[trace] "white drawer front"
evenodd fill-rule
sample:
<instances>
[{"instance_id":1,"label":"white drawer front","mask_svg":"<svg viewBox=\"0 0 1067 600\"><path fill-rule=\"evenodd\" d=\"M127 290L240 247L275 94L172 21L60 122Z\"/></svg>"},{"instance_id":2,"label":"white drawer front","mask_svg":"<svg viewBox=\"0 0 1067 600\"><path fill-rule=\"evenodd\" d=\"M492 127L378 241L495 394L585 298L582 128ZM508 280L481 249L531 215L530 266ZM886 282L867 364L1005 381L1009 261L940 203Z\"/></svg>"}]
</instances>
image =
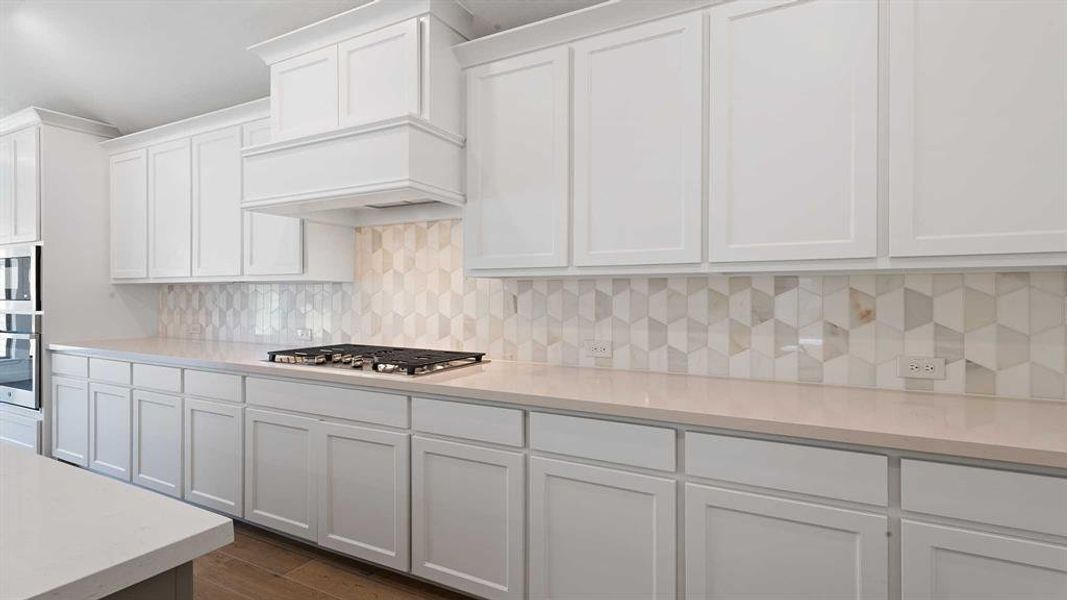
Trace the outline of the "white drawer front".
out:
<instances>
[{"instance_id":1,"label":"white drawer front","mask_svg":"<svg viewBox=\"0 0 1067 600\"><path fill-rule=\"evenodd\" d=\"M355 389L333 387L248 377L246 381L246 403L254 405L302 412L318 415L403 428L408 426L408 416L407 397L402 395Z\"/></svg>"},{"instance_id":2,"label":"white drawer front","mask_svg":"<svg viewBox=\"0 0 1067 600\"><path fill-rule=\"evenodd\" d=\"M420 398L413 398L412 403L413 428L418 431L441 435L513 446L522 446L524 441L522 414L519 410Z\"/></svg>"},{"instance_id":3,"label":"white drawer front","mask_svg":"<svg viewBox=\"0 0 1067 600\"><path fill-rule=\"evenodd\" d=\"M118 361L94 358L89 358L89 378L95 381L127 385L131 384L131 372L130 363L122 361Z\"/></svg>"},{"instance_id":4,"label":"white drawer front","mask_svg":"<svg viewBox=\"0 0 1067 600\"><path fill-rule=\"evenodd\" d=\"M530 413L530 445L532 449L609 462L674 472L676 463L676 434L672 429L542 413Z\"/></svg>"},{"instance_id":5,"label":"white drawer front","mask_svg":"<svg viewBox=\"0 0 1067 600\"><path fill-rule=\"evenodd\" d=\"M241 402L241 377L236 375L185 369L184 374L185 394L189 395L235 402Z\"/></svg>"},{"instance_id":6,"label":"white drawer front","mask_svg":"<svg viewBox=\"0 0 1067 600\"><path fill-rule=\"evenodd\" d=\"M888 505L888 458L879 455L733 437L687 432L685 442L686 470L688 474L712 479L881 506Z\"/></svg>"},{"instance_id":7,"label":"white drawer front","mask_svg":"<svg viewBox=\"0 0 1067 600\"><path fill-rule=\"evenodd\" d=\"M140 388L174 392L181 392L181 369L172 367L140 364L133 364L133 385Z\"/></svg>"},{"instance_id":8,"label":"white drawer front","mask_svg":"<svg viewBox=\"0 0 1067 600\"><path fill-rule=\"evenodd\" d=\"M88 377L88 361L87 357L58 354L53 353L51 357L51 370L55 374L79 377Z\"/></svg>"},{"instance_id":9,"label":"white drawer front","mask_svg":"<svg viewBox=\"0 0 1067 600\"><path fill-rule=\"evenodd\" d=\"M0 411L0 443L22 448L38 453L40 452L41 434L41 421L31 417Z\"/></svg>"},{"instance_id":10,"label":"white drawer front","mask_svg":"<svg viewBox=\"0 0 1067 600\"><path fill-rule=\"evenodd\" d=\"M904 510L1058 535L1067 536L1067 479L982 468L906 459L902 461L901 487L901 503Z\"/></svg>"}]
</instances>

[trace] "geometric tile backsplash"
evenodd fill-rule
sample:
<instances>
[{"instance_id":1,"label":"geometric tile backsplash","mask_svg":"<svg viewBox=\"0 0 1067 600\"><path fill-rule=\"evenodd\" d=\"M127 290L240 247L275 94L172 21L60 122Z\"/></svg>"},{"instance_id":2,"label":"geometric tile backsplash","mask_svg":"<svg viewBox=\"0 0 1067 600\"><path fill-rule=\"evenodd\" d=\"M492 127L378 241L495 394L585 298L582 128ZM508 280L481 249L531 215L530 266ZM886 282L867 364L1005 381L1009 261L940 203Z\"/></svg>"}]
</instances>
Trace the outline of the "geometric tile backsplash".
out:
<instances>
[{"instance_id":1,"label":"geometric tile backsplash","mask_svg":"<svg viewBox=\"0 0 1067 600\"><path fill-rule=\"evenodd\" d=\"M833 276L691 276L561 279L470 279L463 276L461 225L457 220L358 228L355 284L204 284L163 286L160 298L160 335L299 345L349 341L485 351L491 358L721 376L1064 400L1067 363L1067 271L868 274ZM947 359L946 380L905 380L897 376L898 355L938 356ZM612 358L589 358L582 351L583 340L611 341ZM297 338L299 328L311 330L311 341ZM190 334L189 325L199 325L199 333Z\"/></svg>"}]
</instances>

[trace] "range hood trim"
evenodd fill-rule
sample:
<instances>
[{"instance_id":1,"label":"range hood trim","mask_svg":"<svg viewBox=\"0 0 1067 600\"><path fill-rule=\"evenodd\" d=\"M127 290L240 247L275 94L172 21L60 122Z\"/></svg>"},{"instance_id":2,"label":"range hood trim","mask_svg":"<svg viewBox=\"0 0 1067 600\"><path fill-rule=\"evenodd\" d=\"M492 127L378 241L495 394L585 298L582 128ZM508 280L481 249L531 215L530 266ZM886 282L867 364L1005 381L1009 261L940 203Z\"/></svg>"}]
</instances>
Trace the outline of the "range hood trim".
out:
<instances>
[{"instance_id":1,"label":"range hood trim","mask_svg":"<svg viewBox=\"0 0 1067 600\"><path fill-rule=\"evenodd\" d=\"M406 126L423 131L461 148L465 147L465 138L436 126L421 117L411 114L375 122L354 125L293 138L285 138L253 146L242 147L242 158L249 158L264 154L311 145L347 137L352 137L368 133Z\"/></svg>"}]
</instances>

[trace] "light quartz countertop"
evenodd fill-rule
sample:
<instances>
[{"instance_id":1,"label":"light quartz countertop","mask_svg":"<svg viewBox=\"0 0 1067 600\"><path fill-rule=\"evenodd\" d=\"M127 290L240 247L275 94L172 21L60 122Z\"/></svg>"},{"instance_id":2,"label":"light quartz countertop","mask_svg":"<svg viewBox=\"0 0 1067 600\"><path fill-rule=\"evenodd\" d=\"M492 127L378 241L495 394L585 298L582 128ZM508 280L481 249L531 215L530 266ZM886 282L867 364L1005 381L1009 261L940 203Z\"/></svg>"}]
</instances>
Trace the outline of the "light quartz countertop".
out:
<instances>
[{"instance_id":1,"label":"light quartz countertop","mask_svg":"<svg viewBox=\"0 0 1067 600\"><path fill-rule=\"evenodd\" d=\"M172 499L11 446L0 445L0 600L45 599L70 599L89 600L100 598L174 568L233 541L232 520Z\"/></svg>"},{"instance_id":2,"label":"light quartz countertop","mask_svg":"<svg viewBox=\"0 0 1067 600\"><path fill-rule=\"evenodd\" d=\"M1067 469L1067 402L940 394L744 380L633 371L558 366L506 361L496 361L418 377L331 368L266 363L266 351L285 346L156 338L52 344L49 349L119 359L372 388L402 392L507 403L527 407L581 412L594 416L619 417L876 447L880 448Z\"/></svg>"}]
</instances>

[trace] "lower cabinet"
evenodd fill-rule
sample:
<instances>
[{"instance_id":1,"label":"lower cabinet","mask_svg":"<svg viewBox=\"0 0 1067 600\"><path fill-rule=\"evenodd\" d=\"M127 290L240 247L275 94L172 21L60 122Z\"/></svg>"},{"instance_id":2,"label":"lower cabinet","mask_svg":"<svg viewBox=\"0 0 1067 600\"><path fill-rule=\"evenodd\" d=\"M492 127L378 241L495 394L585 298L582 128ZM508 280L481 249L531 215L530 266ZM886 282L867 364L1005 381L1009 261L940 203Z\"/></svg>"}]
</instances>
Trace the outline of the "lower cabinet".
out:
<instances>
[{"instance_id":1,"label":"lower cabinet","mask_svg":"<svg viewBox=\"0 0 1067 600\"><path fill-rule=\"evenodd\" d=\"M0 444L26 449L35 453L40 453L41 423L40 419L0 410Z\"/></svg>"},{"instance_id":2,"label":"lower cabinet","mask_svg":"<svg viewBox=\"0 0 1067 600\"><path fill-rule=\"evenodd\" d=\"M946 526L920 523L904 519L902 523L902 597L906 600L963 600L986 599L1036 600L1059 600L1067 597L1067 546L1028 540Z\"/></svg>"},{"instance_id":3,"label":"lower cabinet","mask_svg":"<svg viewBox=\"0 0 1067 600\"><path fill-rule=\"evenodd\" d=\"M182 402L180 397L138 390L133 391L133 412L132 481L138 485L176 497L182 497L181 479L182 451Z\"/></svg>"},{"instance_id":4,"label":"lower cabinet","mask_svg":"<svg viewBox=\"0 0 1067 600\"><path fill-rule=\"evenodd\" d=\"M89 385L89 443L88 468L95 471L126 481L131 480L131 389L92 382Z\"/></svg>"},{"instance_id":5,"label":"lower cabinet","mask_svg":"<svg viewBox=\"0 0 1067 600\"><path fill-rule=\"evenodd\" d=\"M183 467L183 497L186 501L237 517L242 517L243 501L243 458L242 417L243 407L239 405L189 398L185 398L183 411L184 439L182 459Z\"/></svg>"},{"instance_id":6,"label":"lower cabinet","mask_svg":"<svg viewBox=\"0 0 1067 600\"><path fill-rule=\"evenodd\" d=\"M685 492L686 514L686 597L722 600L738 598L885 599L888 595L888 520L886 516L688 483Z\"/></svg>"},{"instance_id":7,"label":"lower cabinet","mask_svg":"<svg viewBox=\"0 0 1067 600\"><path fill-rule=\"evenodd\" d=\"M314 419L270 411L248 408L245 412L245 486L244 519L276 530L312 541L316 541L316 496L314 452L312 442L318 421Z\"/></svg>"},{"instance_id":8,"label":"lower cabinet","mask_svg":"<svg viewBox=\"0 0 1067 600\"><path fill-rule=\"evenodd\" d=\"M530 460L529 496L529 553L530 597L535 599L604 598L674 598L676 587L676 485L675 480L533 456Z\"/></svg>"},{"instance_id":9,"label":"lower cabinet","mask_svg":"<svg viewBox=\"0 0 1067 600\"><path fill-rule=\"evenodd\" d=\"M53 376L51 382L52 416L52 457L84 467L88 467L88 383L84 380L71 379Z\"/></svg>"},{"instance_id":10,"label":"lower cabinet","mask_svg":"<svg viewBox=\"0 0 1067 600\"><path fill-rule=\"evenodd\" d=\"M318 467L318 514L317 543L323 546L362 559L378 563L399 570L407 570L409 566L409 438L408 434L330 423L319 423L320 431L315 437L315 462Z\"/></svg>"},{"instance_id":11,"label":"lower cabinet","mask_svg":"<svg viewBox=\"0 0 1067 600\"><path fill-rule=\"evenodd\" d=\"M412 439L412 572L417 575L481 597L492 599L524 598L524 457L521 453L505 451L475 445L425 438L416 435Z\"/></svg>"}]
</instances>

